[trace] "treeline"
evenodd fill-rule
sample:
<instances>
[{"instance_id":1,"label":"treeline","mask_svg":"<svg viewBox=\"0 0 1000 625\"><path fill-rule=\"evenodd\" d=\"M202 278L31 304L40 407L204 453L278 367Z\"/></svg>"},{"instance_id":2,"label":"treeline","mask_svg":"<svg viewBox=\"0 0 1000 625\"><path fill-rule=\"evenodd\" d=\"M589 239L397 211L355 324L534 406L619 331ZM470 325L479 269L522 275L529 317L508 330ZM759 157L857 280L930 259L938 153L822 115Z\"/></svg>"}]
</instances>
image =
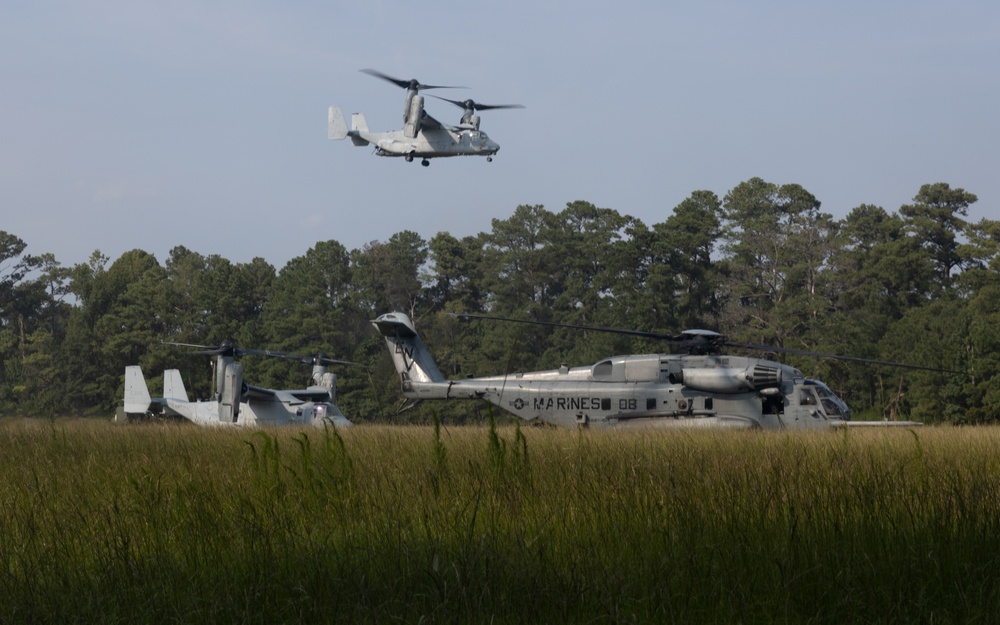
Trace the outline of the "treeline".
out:
<instances>
[{"instance_id":1,"label":"treeline","mask_svg":"<svg viewBox=\"0 0 1000 625\"><path fill-rule=\"evenodd\" d=\"M485 322L461 323L445 313L469 311L549 321L671 332L689 328L715 329L738 341L935 367L959 373L942 373L804 356L775 356L830 384L852 407L856 418L907 418L964 423L995 421L1000 413L1000 221L965 219L977 196L944 183L923 185L910 203L893 212L861 204L840 221L820 211L820 201L798 184L777 185L755 177L735 187L721 199L711 191L695 191L659 223L648 226L634 217L578 200L557 213L538 206L519 206L508 219L494 219L490 231L459 239L444 231L427 240L408 230L350 251L334 240L319 243L278 270L260 257L243 264L176 246L163 262L137 248L112 261L97 251L87 263L64 268L52 254L33 255L15 234L0 231L0 415L111 415L121 398L125 365L141 364L155 394L164 368L180 368L192 397L209 395L210 358L163 342L214 345L231 338L237 345L311 354L321 350L332 357L371 364L371 369L341 368L338 405L353 421L428 418L418 411L397 414L398 384L383 342L368 321L384 311L400 310L412 315L441 369L451 376L481 375L591 363L610 354L663 352L668 346L619 335ZM310 376L305 364L248 356L243 361L248 382L278 388L302 388ZM476 417L476 404L431 406L437 415L458 421Z\"/></svg>"}]
</instances>

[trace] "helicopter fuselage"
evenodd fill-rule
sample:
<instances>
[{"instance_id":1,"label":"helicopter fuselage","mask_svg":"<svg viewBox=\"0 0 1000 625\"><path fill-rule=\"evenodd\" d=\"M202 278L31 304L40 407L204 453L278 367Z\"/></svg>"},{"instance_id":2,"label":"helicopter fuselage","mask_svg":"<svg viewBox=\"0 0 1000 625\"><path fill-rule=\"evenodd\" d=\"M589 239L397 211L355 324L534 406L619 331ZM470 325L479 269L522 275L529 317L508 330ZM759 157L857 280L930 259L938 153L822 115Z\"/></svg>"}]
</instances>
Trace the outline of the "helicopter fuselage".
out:
<instances>
[{"instance_id":1,"label":"helicopter fuselage","mask_svg":"<svg viewBox=\"0 0 1000 625\"><path fill-rule=\"evenodd\" d=\"M442 124L422 112L416 113L421 123L407 122L401 130L378 132L370 131L363 114L357 112L352 115L350 131L340 107L330 106L328 137L335 140L349 138L355 146L373 145L377 156L402 157L409 162L418 157L426 167L429 163L429 159L459 156L485 156L489 162L500 148L486 133L478 129L478 125L465 125L453 126Z\"/></svg>"},{"instance_id":2,"label":"helicopter fuselage","mask_svg":"<svg viewBox=\"0 0 1000 625\"><path fill-rule=\"evenodd\" d=\"M821 382L807 379L796 369L779 363L753 358L726 356L687 356L667 354L613 357L590 366L449 381L443 388L440 384L402 381L403 394L412 399L434 399L475 398L484 399L525 420L572 427L654 427L693 426L741 428L826 427L851 419L847 405Z\"/></svg>"},{"instance_id":3,"label":"helicopter fuselage","mask_svg":"<svg viewBox=\"0 0 1000 625\"><path fill-rule=\"evenodd\" d=\"M449 380L443 376L405 313L388 313L372 322L386 339L404 394L407 399L483 399L525 420L570 427L656 427L693 426L745 428L825 428L850 422L848 406L820 381L807 379L792 366L758 358L717 354L650 354L611 357L587 366L486 377Z\"/></svg>"},{"instance_id":4,"label":"helicopter fuselage","mask_svg":"<svg viewBox=\"0 0 1000 625\"><path fill-rule=\"evenodd\" d=\"M436 158L458 156L493 156L499 151L499 145L492 141L483 131L468 129L453 131L442 128L434 130L422 130L413 138L407 138L402 131L376 132L357 133L357 136L372 144L378 156L395 157L403 157L409 160L415 158Z\"/></svg>"}]
</instances>

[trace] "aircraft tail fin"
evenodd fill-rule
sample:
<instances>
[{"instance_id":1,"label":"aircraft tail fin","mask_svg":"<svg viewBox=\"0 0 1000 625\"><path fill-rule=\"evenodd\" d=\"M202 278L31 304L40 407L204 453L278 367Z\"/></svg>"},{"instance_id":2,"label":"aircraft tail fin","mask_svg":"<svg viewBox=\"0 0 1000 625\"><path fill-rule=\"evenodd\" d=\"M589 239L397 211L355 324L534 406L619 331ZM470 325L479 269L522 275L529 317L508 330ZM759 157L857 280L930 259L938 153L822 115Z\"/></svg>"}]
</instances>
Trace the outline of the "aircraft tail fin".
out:
<instances>
[{"instance_id":1,"label":"aircraft tail fin","mask_svg":"<svg viewBox=\"0 0 1000 625\"><path fill-rule=\"evenodd\" d=\"M141 414L146 412L149 408L152 402L149 392L140 367L138 366L127 366L125 372L125 384L124 409L126 413Z\"/></svg>"},{"instance_id":2,"label":"aircraft tail fin","mask_svg":"<svg viewBox=\"0 0 1000 625\"><path fill-rule=\"evenodd\" d=\"M164 399L171 400L188 403L189 401L179 370L174 369L164 371Z\"/></svg>"},{"instance_id":3,"label":"aircraft tail fin","mask_svg":"<svg viewBox=\"0 0 1000 625\"><path fill-rule=\"evenodd\" d=\"M369 131L366 119L363 113L352 113L352 130L362 133L368 133Z\"/></svg>"},{"instance_id":4,"label":"aircraft tail fin","mask_svg":"<svg viewBox=\"0 0 1000 625\"><path fill-rule=\"evenodd\" d=\"M348 133L351 138L352 142L355 146L364 146L370 143L364 136L369 134L369 129L365 118L362 113L352 113L352 127L350 132Z\"/></svg>"},{"instance_id":5,"label":"aircraft tail fin","mask_svg":"<svg viewBox=\"0 0 1000 625\"><path fill-rule=\"evenodd\" d=\"M328 138L332 140L340 140L345 139L348 135L348 130L345 118L341 109L335 106L330 106L328 112Z\"/></svg>"},{"instance_id":6,"label":"aircraft tail fin","mask_svg":"<svg viewBox=\"0 0 1000 625\"><path fill-rule=\"evenodd\" d=\"M391 354L396 369L406 387L408 382L425 383L435 383L446 382L446 379L439 369L417 333L409 317L403 313L395 312L382 315L371 322L384 337Z\"/></svg>"}]
</instances>

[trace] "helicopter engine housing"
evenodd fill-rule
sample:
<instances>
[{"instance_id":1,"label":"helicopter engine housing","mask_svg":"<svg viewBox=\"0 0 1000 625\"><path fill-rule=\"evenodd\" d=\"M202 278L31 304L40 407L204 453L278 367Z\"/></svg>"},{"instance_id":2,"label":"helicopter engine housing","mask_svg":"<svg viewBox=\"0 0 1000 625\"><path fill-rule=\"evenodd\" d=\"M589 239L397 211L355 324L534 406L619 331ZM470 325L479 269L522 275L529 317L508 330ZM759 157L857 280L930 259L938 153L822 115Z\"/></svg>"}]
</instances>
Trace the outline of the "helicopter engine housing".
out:
<instances>
[{"instance_id":1,"label":"helicopter engine housing","mask_svg":"<svg viewBox=\"0 0 1000 625\"><path fill-rule=\"evenodd\" d=\"M224 373L224 383L219 404L219 421L226 423L236 423L239 414L240 398L243 391L243 366L238 363L230 363L225 366Z\"/></svg>"},{"instance_id":2,"label":"helicopter engine housing","mask_svg":"<svg viewBox=\"0 0 1000 625\"><path fill-rule=\"evenodd\" d=\"M686 368L681 371L679 376L674 373L674 378L688 388L699 391L721 393L738 393L777 387L780 385L782 379L781 370L771 367L757 364L743 368Z\"/></svg>"},{"instance_id":3,"label":"helicopter engine housing","mask_svg":"<svg viewBox=\"0 0 1000 625\"><path fill-rule=\"evenodd\" d=\"M416 137L423 115L424 103L424 97L419 95L414 95L410 100L407 108L404 126L404 136L411 139Z\"/></svg>"}]
</instances>

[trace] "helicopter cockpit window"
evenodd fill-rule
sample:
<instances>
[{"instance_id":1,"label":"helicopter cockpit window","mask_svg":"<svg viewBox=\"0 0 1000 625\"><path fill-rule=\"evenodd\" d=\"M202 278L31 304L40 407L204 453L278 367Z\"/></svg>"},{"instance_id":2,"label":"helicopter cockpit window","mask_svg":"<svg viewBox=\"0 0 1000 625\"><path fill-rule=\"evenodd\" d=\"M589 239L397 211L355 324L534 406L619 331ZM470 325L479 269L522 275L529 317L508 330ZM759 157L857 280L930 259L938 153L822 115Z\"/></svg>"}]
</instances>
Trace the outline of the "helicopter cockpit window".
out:
<instances>
[{"instance_id":1,"label":"helicopter cockpit window","mask_svg":"<svg viewBox=\"0 0 1000 625\"><path fill-rule=\"evenodd\" d=\"M800 405L807 406L814 406L818 404L817 399L811 388L802 388L799 392L799 401Z\"/></svg>"},{"instance_id":2,"label":"helicopter cockpit window","mask_svg":"<svg viewBox=\"0 0 1000 625\"><path fill-rule=\"evenodd\" d=\"M807 382L819 397L821 405L828 416L846 416L836 396L826 385L816 381Z\"/></svg>"},{"instance_id":3,"label":"helicopter cockpit window","mask_svg":"<svg viewBox=\"0 0 1000 625\"><path fill-rule=\"evenodd\" d=\"M845 416L839 405L831 399L824 398L821 400L825 413L829 416Z\"/></svg>"},{"instance_id":4,"label":"helicopter cockpit window","mask_svg":"<svg viewBox=\"0 0 1000 625\"><path fill-rule=\"evenodd\" d=\"M836 396L833 393L827 386L819 384L815 384L815 389L820 398L832 398Z\"/></svg>"}]
</instances>

